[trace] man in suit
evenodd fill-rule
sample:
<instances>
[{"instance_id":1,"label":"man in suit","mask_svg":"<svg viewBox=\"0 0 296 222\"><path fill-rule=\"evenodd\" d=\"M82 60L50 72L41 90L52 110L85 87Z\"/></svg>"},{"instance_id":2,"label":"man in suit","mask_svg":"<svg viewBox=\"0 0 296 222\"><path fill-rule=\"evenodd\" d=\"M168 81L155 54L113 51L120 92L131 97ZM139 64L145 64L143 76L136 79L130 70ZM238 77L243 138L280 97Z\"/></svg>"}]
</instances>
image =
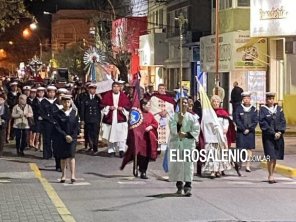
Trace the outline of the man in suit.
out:
<instances>
[{"instance_id":1,"label":"man in suit","mask_svg":"<svg viewBox=\"0 0 296 222\"><path fill-rule=\"evenodd\" d=\"M84 98L81 104L81 111L80 116L81 120L81 124L85 129L85 133L88 140L89 146L89 151L91 151L95 154L97 154L98 150L98 136L100 129L101 114L100 105L101 101L100 99L96 94L96 84L91 83L93 84L89 84L88 89L88 95L84 97Z\"/></svg>"}]
</instances>

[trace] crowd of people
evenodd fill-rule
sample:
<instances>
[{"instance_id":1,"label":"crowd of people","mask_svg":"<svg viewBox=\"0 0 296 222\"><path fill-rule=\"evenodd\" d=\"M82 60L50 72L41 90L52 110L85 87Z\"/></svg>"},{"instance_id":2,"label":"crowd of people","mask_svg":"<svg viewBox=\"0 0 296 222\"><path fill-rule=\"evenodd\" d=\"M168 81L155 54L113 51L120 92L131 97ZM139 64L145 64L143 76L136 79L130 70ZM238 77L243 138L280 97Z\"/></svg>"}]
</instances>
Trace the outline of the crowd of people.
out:
<instances>
[{"instance_id":1,"label":"crowd of people","mask_svg":"<svg viewBox=\"0 0 296 222\"><path fill-rule=\"evenodd\" d=\"M190 97L181 95L177 98L173 95L167 92L165 84L159 84L156 92L150 84L146 90L139 90L140 108L143 121L136 125L137 131L130 127L130 123L135 118L130 112L134 103L134 87L130 86L127 89L122 81L114 81L111 90L100 94L96 94L97 84L88 82L83 85L78 83L61 86L22 83L14 79L4 79L0 94L0 156L2 156L4 144L14 139L16 140L16 152L18 156L24 156L27 147L37 150L42 150L44 159L55 158L56 170L62 172L61 183L66 182L66 168L70 169L71 173L70 179L73 184L76 180L75 173L75 155L78 135L83 127L84 131L85 151L93 155L97 155L99 138L107 142L108 150L108 157L118 156L123 159L121 169L129 162L136 159L136 164L142 179L148 179L147 172L149 161L156 160L159 153L164 150L166 155L170 149L177 149L182 152L187 149L190 153L193 149L204 150L208 153L214 150L230 149L232 144L237 144L232 148L247 149L249 158L253 157L252 152L255 148L255 129L258 123L262 131L262 138L265 156L269 156L268 167L268 183L275 183L273 175L277 159L284 159L284 135L286 127L285 117L282 108L274 103L275 93L266 93L266 104L261 106L259 111L251 102L251 94L240 89L234 88L235 92L231 95L233 110L232 117L225 109L221 108L223 101L218 95L213 95L210 100L214 116L217 120L217 125L207 124L208 110L204 110L199 99L195 101ZM172 162L167 165L170 181L176 181L177 193L191 196L191 184L194 173L194 164L192 161ZM213 179L223 176L233 166L240 177L242 165L240 162L230 163L229 161L219 162L210 159L203 163L198 162L196 168L197 175L208 176ZM251 172L250 160L245 167L246 172ZM234 87L239 87L235 83Z\"/></svg>"}]
</instances>

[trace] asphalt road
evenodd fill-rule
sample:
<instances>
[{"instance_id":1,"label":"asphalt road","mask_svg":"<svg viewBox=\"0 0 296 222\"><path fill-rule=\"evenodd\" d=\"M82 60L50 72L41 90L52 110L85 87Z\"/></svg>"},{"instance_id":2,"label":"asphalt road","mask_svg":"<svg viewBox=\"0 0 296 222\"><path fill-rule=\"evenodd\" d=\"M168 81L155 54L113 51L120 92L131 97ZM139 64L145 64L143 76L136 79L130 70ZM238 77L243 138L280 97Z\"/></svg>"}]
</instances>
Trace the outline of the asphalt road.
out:
<instances>
[{"instance_id":1,"label":"asphalt road","mask_svg":"<svg viewBox=\"0 0 296 222\"><path fill-rule=\"evenodd\" d=\"M165 221L260 221L296 221L296 180L282 176L276 175L277 184L270 184L266 183L267 175L265 170L260 168L258 163L253 163L253 171L249 173L243 172L243 177L237 177L234 171L227 172L227 176L212 180L208 178L194 177L192 197L181 197L174 195L176 190L175 184L166 180L166 175L161 168L162 162L162 156L155 162L150 163L148 173L149 180L143 180L132 177L132 165L128 165L123 171L118 170L122 159L105 157L104 152L99 156L93 156L85 154L77 154L77 182L73 186L68 179L65 184L59 183L60 173L54 171L54 160L41 160L41 152L27 151L27 156L19 159L25 164L29 162L36 162L42 174L54 189L76 221L86 222L97 221L109 222L122 221L152 221L156 222ZM286 156L295 154L296 137L286 138ZM258 138L257 154L261 154L260 140ZM14 149L8 147L8 155L13 156Z\"/></svg>"}]
</instances>

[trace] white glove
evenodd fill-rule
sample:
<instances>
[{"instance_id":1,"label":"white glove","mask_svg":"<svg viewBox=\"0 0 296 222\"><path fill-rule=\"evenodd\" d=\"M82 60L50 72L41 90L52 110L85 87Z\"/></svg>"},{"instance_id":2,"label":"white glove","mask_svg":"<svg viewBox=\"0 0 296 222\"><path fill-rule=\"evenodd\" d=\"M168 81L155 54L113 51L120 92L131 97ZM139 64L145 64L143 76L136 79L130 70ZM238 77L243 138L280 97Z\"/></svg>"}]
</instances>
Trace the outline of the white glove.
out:
<instances>
[{"instance_id":1,"label":"white glove","mask_svg":"<svg viewBox=\"0 0 296 222\"><path fill-rule=\"evenodd\" d=\"M151 126L147 126L149 127L146 127L145 131L147 132L153 129L153 127Z\"/></svg>"},{"instance_id":2,"label":"white glove","mask_svg":"<svg viewBox=\"0 0 296 222\"><path fill-rule=\"evenodd\" d=\"M249 129L246 129L244 132L245 135L249 133Z\"/></svg>"},{"instance_id":3,"label":"white glove","mask_svg":"<svg viewBox=\"0 0 296 222\"><path fill-rule=\"evenodd\" d=\"M42 120L44 119L40 116L39 115L38 120L42 121L40 120Z\"/></svg>"},{"instance_id":4,"label":"white glove","mask_svg":"<svg viewBox=\"0 0 296 222\"><path fill-rule=\"evenodd\" d=\"M73 140L71 136L69 135L66 136L66 141L67 143L71 143Z\"/></svg>"},{"instance_id":5,"label":"white glove","mask_svg":"<svg viewBox=\"0 0 296 222\"><path fill-rule=\"evenodd\" d=\"M277 140L281 137L281 133L277 132L276 134L275 132L275 140Z\"/></svg>"}]
</instances>

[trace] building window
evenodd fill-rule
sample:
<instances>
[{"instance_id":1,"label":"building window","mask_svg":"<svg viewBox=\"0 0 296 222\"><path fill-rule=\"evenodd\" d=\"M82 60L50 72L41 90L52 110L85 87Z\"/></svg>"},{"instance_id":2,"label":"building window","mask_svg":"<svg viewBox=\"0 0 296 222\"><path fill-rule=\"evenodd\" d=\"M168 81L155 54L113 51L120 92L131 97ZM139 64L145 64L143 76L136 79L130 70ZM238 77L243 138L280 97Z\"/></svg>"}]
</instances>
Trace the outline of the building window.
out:
<instances>
[{"instance_id":1,"label":"building window","mask_svg":"<svg viewBox=\"0 0 296 222\"><path fill-rule=\"evenodd\" d=\"M159 27L162 28L163 28L163 9L160 9L159 12Z\"/></svg>"},{"instance_id":2,"label":"building window","mask_svg":"<svg viewBox=\"0 0 296 222\"><path fill-rule=\"evenodd\" d=\"M238 7L250 7L250 0L238 0Z\"/></svg>"},{"instance_id":3,"label":"building window","mask_svg":"<svg viewBox=\"0 0 296 222\"><path fill-rule=\"evenodd\" d=\"M229 9L227 8L232 8L232 0L220 0L220 6L219 4L220 10Z\"/></svg>"}]
</instances>

